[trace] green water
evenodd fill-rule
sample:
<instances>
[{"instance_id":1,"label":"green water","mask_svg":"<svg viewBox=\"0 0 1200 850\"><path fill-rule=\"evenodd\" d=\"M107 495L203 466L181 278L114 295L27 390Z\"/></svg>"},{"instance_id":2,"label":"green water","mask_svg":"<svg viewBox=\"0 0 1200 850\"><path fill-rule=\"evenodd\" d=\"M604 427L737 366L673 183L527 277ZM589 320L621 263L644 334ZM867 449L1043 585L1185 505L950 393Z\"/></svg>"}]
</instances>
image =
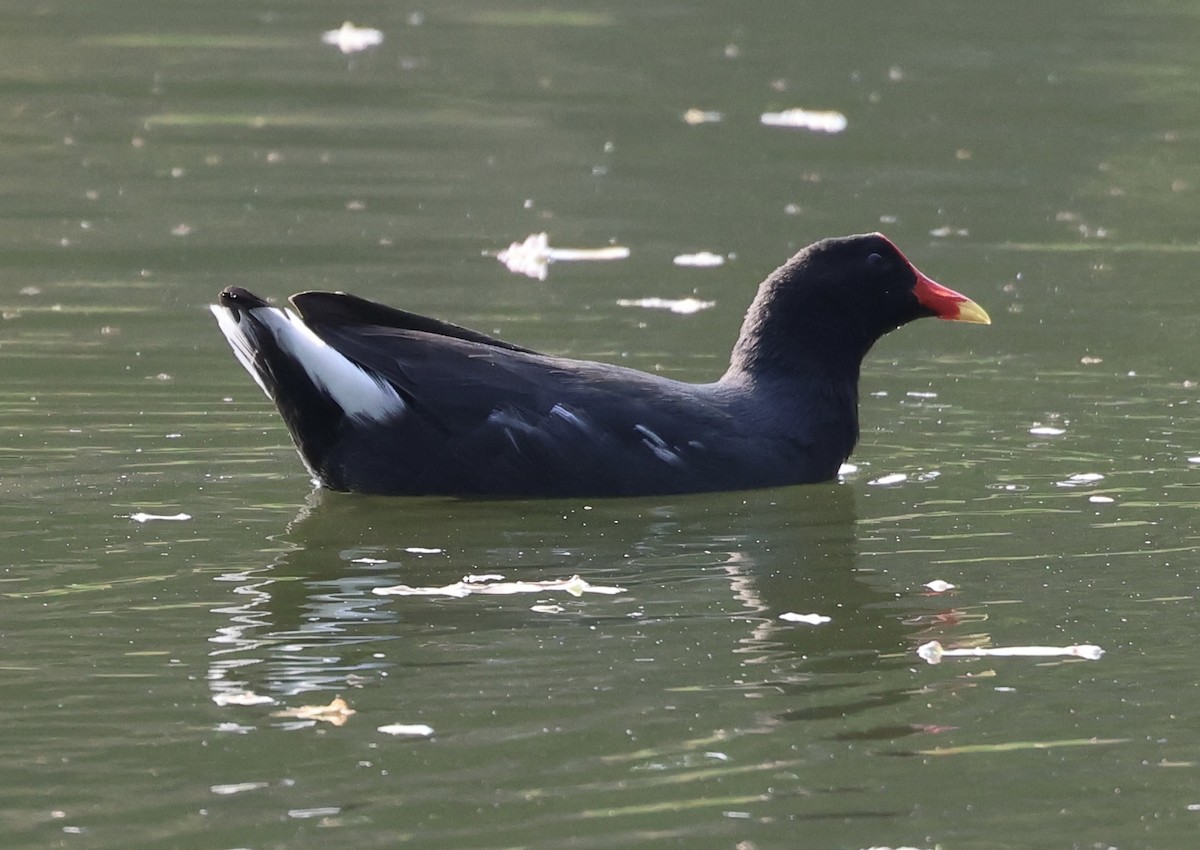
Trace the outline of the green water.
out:
<instances>
[{"instance_id":1,"label":"green water","mask_svg":"<svg viewBox=\"0 0 1200 850\"><path fill-rule=\"evenodd\" d=\"M1200 442L1195 290L1200 159L1195 5L1180 2L505 4L160 4L111 1L0 6L0 522L1 847L140 848L867 848L1194 848L1200 824L1195 660ZM278 299L305 288L341 288L505 336L529 347L705 380L719 374L757 280L801 246L822 236L883 229L923 271L985 305L992 327L919 322L881 341L865 366L858 470L836 485L658 500L491 503L360 498L314 492L278 418L230 355L205 306L229 283ZM545 282L508 273L490 254L543 229L561 247L629 246L627 261L552 265ZM486 573L529 582L579 577L616 593L380 597L379 586L438 587ZM935 638L948 647L1100 644L1101 661L1021 657L920 661L915 647ZM760 114L795 107L843 112L849 126L836 135L761 126ZM347 18L386 33L382 46L348 57L319 39ZM692 297L717 303L694 316L618 305L619 299ZM276 714L340 697L355 711L342 724ZM673 256L704 250L733 256L719 269L675 267ZM690 126L681 117L690 108L722 112L722 121ZM393 736L378 728L425 723L433 736ZM829 616L820 626L779 620L786 612Z\"/></svg>"}]
</instances>

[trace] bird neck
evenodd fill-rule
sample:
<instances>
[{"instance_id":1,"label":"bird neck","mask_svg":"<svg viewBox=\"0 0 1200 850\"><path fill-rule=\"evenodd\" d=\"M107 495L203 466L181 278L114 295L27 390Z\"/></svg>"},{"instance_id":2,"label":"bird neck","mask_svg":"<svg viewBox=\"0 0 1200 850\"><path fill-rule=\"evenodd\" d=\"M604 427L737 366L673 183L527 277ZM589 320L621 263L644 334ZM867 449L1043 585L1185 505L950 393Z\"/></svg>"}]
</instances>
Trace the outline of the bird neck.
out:
<instances>
[{"instance_id":1,"label":"bird neck","mask_svg":"<svg viewBox=\"0 0 1200 850\"><path fill-rule=\"evenodd\" d=\"M822 303L819 293L785 292L769 278L761 287L745 318L731 356L729 369L731 373L789 375L819 384L827 383L856 388L863 359L877 338L851 316L840 316L835 305Z\"/></svg>"}]
</instances>

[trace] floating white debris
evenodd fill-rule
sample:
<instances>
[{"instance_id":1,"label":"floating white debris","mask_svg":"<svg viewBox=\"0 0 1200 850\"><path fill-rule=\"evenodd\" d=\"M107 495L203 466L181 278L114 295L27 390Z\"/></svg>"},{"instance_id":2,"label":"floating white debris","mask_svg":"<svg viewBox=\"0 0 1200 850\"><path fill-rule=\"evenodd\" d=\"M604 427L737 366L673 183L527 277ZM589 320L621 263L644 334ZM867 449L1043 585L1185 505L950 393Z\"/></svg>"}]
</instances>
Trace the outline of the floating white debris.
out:
<instances>
[{"instance_id":1,"label":"floating white debris","mask_svg":"<svg viewBox=\"0 0 1200 850\"><path fill-rule=\"evenodd\" d=\"M269 783L260 781L246 782L216 785L210 786L210 791L215 794L223 796L228 796L269 787Z\"/></svg>"},{"instance_id":2,"label":"floating white debris","mask_svg":"<svg viewBox=\"0 0 1200 850\"><path fill-rule=\"evenodd\" d=\"M848 121L845 115L839 112L830 110L806 110L799 107L778 112L768 112L761 115L761 123L766 126L802 129L830 133L839 133L845 130L848 125Z\"/></svg>"},{"instance_id":3,"label":"floating white debris","mask_svg":"<svg viewBox=\"0 0 1200 850\"><path fill-rule=\"evenodd\" d=\"M564 613L566 609L560 605L550 604L540 604L536 605L530 606L530 610L537 613L556 614Z\"/></svg>"},{"instance_id":4,"label":"floating white debris","mask_svg":"<svg viewBox=\"0 0 1200 850\"><path fill-rule=\"evenodd\" d=\"M1099 495L1093 495L1089 497L1089 502L1093 503L1102 504L1114 503L1115 499L1111 497Z\"/></svg>"},{"instance_id":5,"label":"floating white debris","mask_svg":"<svg viewBox=\"0 0 1200 850\"><path fill-rule=\"evenodd\" d=\"M811 625L818 625L831 622L831 617L814 613L808 614L801 614L793 612L788 612L779 615L779 619L788 622L792 622L803 623Z\"/></svg>"},{"instance_id":6,"label":"floating white debris","mask_svg":"<svg viewBox=\"0 0 1200 850\"><path fill-rule=\"evenodd\" d=\"M1019 646L1013 647L946 649L937 641L932 641L918 647L917 652L919 656L930 664L939 664L944 657L973 657L996 656L1037 657L1051 657L1064 656L1077 657L1089 660L1099 660L1105 651L1097 645L1072 645L1064 647L1040 646Z\"/></svg>"},{"instance_id":7,"label":"floating white debris","mask_svg":"<svg viewBox=\"0 0 1200 850\"><path fill-rule=\"evenodd\" d=\"M509 271L540 280L545 280L550 260L547 233L529 235L523 243L514 242L508 248L497 253L497 258Z\"/></svg>"},{"instance_id":8,"label":"floating white debris","mask_svg":"<svg viewBox=\"0 0 1200 850\"><path fill-rule=\"evenodd\" d=\"M411 554L439 554L444 551L440 548L436 548L418 547L414 546L412 547L406 547L404 551Z\"/></svg>"},{"instance_id":9,"label":"floating white debris","mask_svg":"<svg viewBox=\"0 0 1200 850\"><path fill-rule=\"evenodd\" d=\"M1012 483L1000 483L999 482L986 485L987 489L994 490L999 490L1011 492L1024 492L1030 489L1028 485Z\"/></svg>"},{"instance_id":10,"label":"floating white debris","mask_svg":"<svg viewBox=\"0 0 1200 850\"><path fill-rule=\"evenodd\" d=\"M869 481L868 485L883 486L897 484L906 481L908 477L906 473L892 473Z\"/></svg>"},{"instance_id":11,"label":"floating white debris","mask_svg":"<svg viewBox=\"0 0 1200 850\"><path fill-rule=\"evenodd\" d=\"M214 727L217 732L240 734L248 734L256 730L256 727L230 722L223 722Z\"/></svg>"},{"instance_id":12,"label":"floating white debris","mask_svg":"<svg viewBox=\"0 0 1200 850\"><path fill-rule=\"evenodd\" d=\"M275 700L269 696L259 695L249 691L217 693L212 697L212 701L219 706L237 705L242 706L249 706L267 704L274 704Z\"/></svg>"},{"instance_id":13,"label":"floating white debris","mask_svg":"<svg viewBox=\"0 0 1200 850\"><path fill-rule=\"evenodd\" d=\"M388 563L388 561L384 559L373 558L369 557L361 557L357 558L351 559L351 563L358 563L371 565L375 565Z\"/></svg>"},{"instance_id":14,"label":"floating white debris","mask_svg":"<svg viewBox=\"0 0 1200 850\"><path fill-rule=\"evenodd\" d=\"M1077 473L1070 476L1064 481L1056 482L1056 486L1063 487L1074 487L1086 484L1091 484L1103 480L1105 476L1099 473Z\"/></svg>"},{"instance_id":15,"label":"floating white debris","mask_svg":"<svg viewBox=\"0 0 1200 850\"><path fill-rule=\"evenodd\" d=\"M932 580L923 586L935 593L942 593L956 588L956 585L940 579L938 580Z\"/></svg>"},{"instance_id":16,"label":"floating white debris","mask_svg":"<svg viewBox=\"0 0 1200 850\"><path fill-rule=\"evenodd\" d=\"M396 723L377 727L377 731L390 735L397 736L424 737L431 737L434 733L434 729L430 726L423 724L402 724Z\"/></svg>"},{"instance_id":17,"label":"floating white debris","mask_svg":"<svg viewBox=\"0 0 1200 850\"><path fill-rule=\"evenodd\" d=\"M680 254L673 258L673 264L680 267L708 268L722 266L725 262L725 256L707 251L700 252Z\"/></svg>"},{"instance_id":18,"label":"floating white debris","mask_svg":"<svg viewBox=\"0 0 1200 850\"><path fill-rule=\"evenodd\" d=\"M682 115L682 120L689 125L696 125L708 123L718 123L722 121L724 116L722 112L716 111L710 111L694 108L690 108Z\"/></svg>"},{"instance_id":19,"label":"floating white debris","mask_svg":"<svg viewBox=\"0 0 1200 850\"><path fill-rule=\"evenodd\" d=\"M275 717L288 717L306 720L323 721L339 727L345 724L346 720L357 712L350 708L343 698L336 697L327 705L309 705L290 708L271 713Z\"/></svg>"},{"instance_id":20,"label":"floating white debris","mask_svg":"<svg viewBox=\"0 0 1200 850\"><path fill-rule=\"evenodd\" d=\"M930 399L937 398L938 396L937 392L929 391L909 391L905 393L907 397L915 398Z\"/></svg>"},{"instance_id":21,"label":"floating white debris","mask_svg":"<svg viewBox=\"0 0 1200 850\"><path fill-rule=\"evenodd\" d=\"M1066 433L1065 429L1053 426L1048 426L1036 425L1028 430L1030 434L1041 436L1060 436Z\"/></svg>"},{"instance_id":22,"label":"floating white debris","mask_svg":"<svg viewBox=\"0 0 1200 850\"><path fill-rule=\"evenodd\" d=\"M505 582L499 581L500 576L488 575L479 577L467 576L461 582L439 587L414 587L403 585L388 587L374 588L372 593L380 595L419 596L447 596L460 598L475 594L498 595L510 595L524 593L539 593L549 591L563 591L577 597L590 593L614 595L626 592L622 587L592 585L577 575L564 579L527 582L529 581Z\"/></svg>"},{"instance_id":23,"label":"floating white debris","mask_svg":"<svg viewBox=\"0 0 1200 850\"><path fill-rule=\"evenodd\" d=\"M1200 456L1187 457L1187 462L1191 464L1200 464Z\"/></svg>"},{"instance_id":24,"label":"floating white debris","mask_svg":"<svg viewBox=\"0 0 1200 850\"><path fill-rule=\"evenodd\" d=\"M381 44L385 38L383 32L377 29L355 26L351 21L346 21L340 28L323 32L321 36L322 43L336 47L344 54L356 53Z\"/></svg>"},{"instance_id":25,"label":"floating white debris","mask_svg":"<svg viewBox=\"0 0 1200 850\"><path fill-rule=\"evenodd\" d=\"M599 261L608 261L628 258L631 251L625 246L612 246L596 249L562 249L549 247L547 234L543 232L529 235L523 242L512 242L508 248L496 253L496 258L512 272L540 280L546 279L549 262Z\"/></svg>"},{"instance_id":26,"label":"floating white debris","mask_svg":"<svg viewBox=\"0 0 1200 850\"><path fill-rule=\"evenodd\" d=\"M690 297L681 299L669 299L658 297L647 297L638 299L618 299L617 304L624 307L637 307L649 309L664 309L677 314L690 315L715 306L715 301L706 301Z\"/></svg>"},{"instance_id":27,"label":"floating white debris","mask_svg":"<svg viewBox=\"0 0 1200 850\"><path fill-rule=\"evenodd\" d=\"M314 807L302 809L292 809L287 811L287 817L297 819L327 818L335 816L341 813L342 809L336 806L328 806L324 807Z\"/></svg>"},{"instance_id":28,"label":"floating white debris","mask_svg":"<svg viewBox=\"0 0 1200 850\"><path fill-rule=\"evenodd\" d=\"M953 228L949 226L944 226L930 230L930 235L939 238L943 238L951 236L969 236L969 231L964 228Z\"/></svg>"},{"instance_id":29,"label":"floating white debris","mask_svg":"<svg viewBox=\"0 0 1200 850\"><path fill-rule=\"evenodd\" d=\"M843 463L838 470L838 476L846 476L855 474L859 471L859 467L855 464L849 463Z\"/></svg>"},{"instance_id":30,"label":"floating white debris","mask_svg":"<svg viewBox=\"0 0 1200 850\"><path fill-rule=\"evenodd\" d=\"M129 515L129 519L139 523L145 523L149 521L186 521L192 519L191 515L182 512L172 515L160 515L142 512L137 512Z\"/></svg>"}]
</instances>

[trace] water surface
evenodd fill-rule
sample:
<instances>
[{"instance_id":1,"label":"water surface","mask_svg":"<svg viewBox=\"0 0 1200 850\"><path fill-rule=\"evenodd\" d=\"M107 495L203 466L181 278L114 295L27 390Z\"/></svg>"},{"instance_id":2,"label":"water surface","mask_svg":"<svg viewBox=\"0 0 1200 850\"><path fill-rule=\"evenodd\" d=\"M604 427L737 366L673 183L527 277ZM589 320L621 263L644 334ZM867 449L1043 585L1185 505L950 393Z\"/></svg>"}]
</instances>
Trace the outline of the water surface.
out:
<instances>
[{"instance_id":1,"label":"water surface","mask_svg":"<svg viewBox=\"0 0 1200 850\"><path fill-rule=\"evenodd\" d=\"M1049 3L949 9L942 4L675 3L503 7L461 0L426 8L114 3L78 6L49 2L4 10L0 56L0 352L7 366L0 399L4 764L4 847L813 847L1192 847L1199 820L1194 662L1200 392L1193 348L1197 170L1195 10L1186 3L1094 3L1083 16ZM881 228L929 275L974 297L994 316L991 328L922 321L881 341L865 366L858 471L828 486L664 499L527 502L374 499L314 492L278 418L230 355L204 306L228 283L277 298L305 288L341 288L507 336L522 345L705 381L720 373L756 281L809 240ZM544 282L508 273L489 253L543 229L561 247L629 246L627 261L553 266ZM577 576L618 593L380 597L379 586L437 587L488 573L531 583ZM932 638L949 647L1100 644L1103 660L993 658L925 664L914 649ZM849 125L836 135L762 127L760 114L794 107L842 111ZM347 57L318 39L348 17L386 33L378 49ZM691 316L617 305L620 299L693 297L716 304ZM339 724L275 714L341 697L355 713ZM717 269L677 268L671 258L704 249L730 258ZM433 736L392 736L378 729L425 723ZM720 122L686 124L691 108L723 113ZM787 612L829 616L821 626L779 620Z\"/></svg>"}]
</instances>

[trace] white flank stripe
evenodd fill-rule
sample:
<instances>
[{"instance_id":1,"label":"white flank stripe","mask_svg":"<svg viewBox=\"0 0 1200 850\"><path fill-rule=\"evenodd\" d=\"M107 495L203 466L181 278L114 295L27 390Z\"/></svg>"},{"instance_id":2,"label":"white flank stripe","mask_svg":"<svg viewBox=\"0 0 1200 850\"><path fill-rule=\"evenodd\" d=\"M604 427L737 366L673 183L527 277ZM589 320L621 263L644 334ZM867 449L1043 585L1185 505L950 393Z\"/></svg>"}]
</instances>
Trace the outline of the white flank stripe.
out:
<instances>
[{"instance_id":1,"label":"white flank stripe","mask_svg":"<svg viewBox=\"0 0 1200 850\"><path fill-rule=\"evenodd\" d=\"M676 466L683 464L683 458L669 446L665 440L646 426L639 424L635 424L634 429L643 435L642 443L648 447L660 460Z\"/></svg>"},{"instance_id":2,"label":"white flank stripe","mask_svg":"<svg viewBox=\"0 0 1200 850\"><path fill-rule=\"evenodd\" d=\"M551 415L556 416L582 430L588 430L588 426L579 415L560 404L555 404L548 413Z\"/></svg>"}]
</instances>

